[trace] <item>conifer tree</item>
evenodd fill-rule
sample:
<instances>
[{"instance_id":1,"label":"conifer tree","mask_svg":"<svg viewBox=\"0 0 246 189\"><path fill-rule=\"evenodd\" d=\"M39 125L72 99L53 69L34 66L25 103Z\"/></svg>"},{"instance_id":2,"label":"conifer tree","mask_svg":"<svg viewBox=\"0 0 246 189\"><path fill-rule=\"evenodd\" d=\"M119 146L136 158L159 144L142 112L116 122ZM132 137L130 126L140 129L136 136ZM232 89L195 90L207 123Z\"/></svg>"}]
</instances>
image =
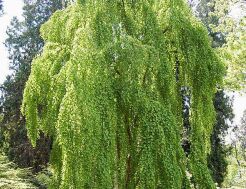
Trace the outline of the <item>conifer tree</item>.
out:
<instances>
[{"instance_id":1,"label":"conifer tree","mask_svg":"<svg viewBox=\"0 0 246 189\"><path fill-rule=\"evenodd\" d=\"M208 158L208 165L211 171L211 173L215 182L221 187L227 173L227 167L228 163L227 161L227 157L229 150L227 146L225 144L225 140L226 136L228 133L228 129L230 126L234 117L232 106L232 98L231 100L229 96L225 95L227 94L222 90L216 93L214 100L214 104L216 112L216 121L214 125L213 130L211 137L211 152Z\"/></svg>"},{"instance_id":2,"label":"conifer tree","mask_svg":"<svg viewBox=\"0 0 246 189\"><path fill-rule=\"evenodd\" d=\"M206 30L193 16L186 3L182 0L152 0L132 1L128 0L114 1L104 1L100 0L88 1L82 0L62 11L57 11L47 23L42 26L41 34L45 42L44 52L35 59L32 65L32 71L25 88L22 110L27 120L28 135L34 147L40 131L54 138L51 161L54 171L53 184L49 187L62 189L76 188L190 188L190 181L194 184L196 188L215 188L207 166L207 156L210 151L210 136L215 118L215 111L213 105L214 93L224 74L224 67L214 52L209 41ZM184 87L189 87L191 92L191 152L188 161L180 145L182 128L182 96L180 91ZM187 177L187 170L192 176L191 181Z\"/></svg>"},{"instance_id":3,"label":"conifer tree","mask_svg":"<svg viewBox=\"0 0 246 189\"><path fill-rule=\"evenodd\" d=\"M35 171L39 171L42 165L46 164L49 160L50 144L51 142L49 138L42 136L39 141L36 149L33 149L27 137L27 134L25 126L25 119L21 116L20 109L24 87L30 73L32 59L39 53L41 52L43 45L43 41L39 34L40 34L39 30L41 25L46 22L52 13L58 9L61 9L62 4L61 0L54 0L50 1L42 0L25 0L23 10L23 20L19 20L15 17L12 19L11 24L8 28L7 33L7 38L5 42L9 52L10 68L12 70L13 74L7 77L1 88L0 111L4 118L0 122L0 128L1 142L7 153L9 158L17 163L20 167L33 167Z\"/></svg>"}]
</instances>

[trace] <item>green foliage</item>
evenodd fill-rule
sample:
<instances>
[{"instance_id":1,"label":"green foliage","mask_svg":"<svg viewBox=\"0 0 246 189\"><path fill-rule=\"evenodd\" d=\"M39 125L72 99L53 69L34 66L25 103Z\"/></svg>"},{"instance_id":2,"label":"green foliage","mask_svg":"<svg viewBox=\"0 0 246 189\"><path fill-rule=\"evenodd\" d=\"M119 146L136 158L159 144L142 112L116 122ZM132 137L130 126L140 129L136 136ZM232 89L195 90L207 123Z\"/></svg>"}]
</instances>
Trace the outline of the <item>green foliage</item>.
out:
<instances>
[{"instance_id":1,"label":"green foliage","mask_svg":"<svg viewBox=\"0 0 246 189\"><path fill-rule=\"evenodd\" d=\"M241 153L237 155L239 156L236 159L235 151L235 147L232 151L232 155L231 153L227 158L228 164L228 174L227 174L223 183L223 187L226 188L245 188L246 184L246 162L243 157ZM240 149L238 144L237 149L239 153L239 151ZM239 161L240 165L238 163Z\"/></svg>"},{"instance_id":2,"label":"green foliage","mask_svg":"<svg viewBox=\"0 0 246 189\"><path fill-rule=\"evenodd\" d=\"M228 68L228 72L226 80L226 85L230 87L232 89L240 90L244 92L245 92L246 86L246 34L245 30L246 26L246 17L244 17L233 30L234 31L230 33L227 38L227 43L224 47L220 49L221 54Z\"/></svg>"},{"instance_id":3,"label":"green foliage","mask_svg":"<svg viewBox=\"0 0 246 189\"><path fill-rule=\"evenodd\" d=\"M215 188L207 166L207 155L210 150L210 137L215 116L213 104L213 97L217 86L224 74L223 66L210 46L206 31L203 27L194 17L183 0L166 1L153 1L145 0L138 2L125 0L112 2L98 0L96 1L79 1L74 5L62 11L57 11L47 23L42 26L41 34L45 41L45 46L42 54L35 59L32 65L32 71L25 88L22 110L27 120L28 135L34 146L41 130L54 138L51 161L54 171L54 180L51 188L172 188L189 188L189 181L186 177L186 170L191 171L193 184L199 188ZM188 86L191 90L191 154L187 163L180 142L180 134L182 130L182 99L180 92L181 86Z\"/></svg>"},{"instance_id":4,"label":"green foliage","mask_svg":"<svg viewBox=\"0 0 246 189\"><path fill-rule=\"evenodd\" d=\"M216 93L214 100L214 104L216 112L216 122L213 128L211 139L212 148L211 149L211 153L208 158L208 164L212 174L214 181L221 185L226 175L227 171L227 166L228 164L226 158L228 150L224 143L224 139L226 135L229 126L228 124L232 122L233 117L234 117L232 109L232 102L228 96L226 96L222 89ZM213 47L218 49L222 49L226 46L230 46L228 40L228 32L225 32L223 28L218 29L222 24L220 23L227 23L223 26L231 27L231 24L228 24L229 18L225 19L225 15L229 15L229 9L230 5L229 1L219 0L200 0L197 6L195 11L197 16L202 20L203 24L207 27L212 40L213 40ZM229 67L234 67L237 63L233 62L233 64L227 62L226 65L229 65L227 72L227 77L225 81L228 83L228 74L235 78L233 82L230 82L230 88L233 88L232 85L234 83L234 87L240 83L242 74L238 75L240 69L239 68L236 75L235 71L232 75ZM238 53L235 51L231 51L227 56L237 57ZM234 31L233 33L237 35L237 32ZM217 27L217 30L213 29ZM225 58L225 52L223 56ZM243 68L243 65L240 66Z\"/></svg>"},{"instance_id":5,"label":"green foliage","mask_svg":"<svg viewBox=\"0 0 246 189\"><path fill-rule=\"evenodd\" d=\"M246 146L246 136L245 138L246 130L246 112L245 110L241 119L241 123L239 125L235 126L233 131L235 136L230 147L232 148L231 152L232 152L228 157L228 163L229 161L228 170L228 175L227 175L223 184L224 187L230 187L234 186L238 187L245 188L246 184L246 156L245 152Z\"/></svg>"},{"instance_id":6,"label":"green foliage","mask_svg":"<svg viewBox=\"0 0 246 189\"><path fill-rule=\"evenodd\" d=\"M31 180L33 184L39 188L40 189L47 189L48 185L52 184L51 183L51 176L52 176L49 166L46 167L46 168L34 175L33 176Z\"/></svg>"},{"instance_id":7,"label":"green foliage","mask_svg":"<svg viewBox=\"0 0 246 189\"><path fill-rule=\"evenodd\" d=\"M221 57L227 68L227 74L224 81L226 88L230 90L240 90L245 91L246 85L246 68L245 64L246 58L245 56L246 52L246 36L245 32L246 22L246 17L245 13L246 9L244 2L236 0L201 0L204 1L208 1L210 2L207 6L211 8L208 12L208 20L210 20L209 27L212 31L222 43L216 43L219 47L218 51ZM233 16L232 11L237 12L237 14Z\"/></svg>"}]
</instances>

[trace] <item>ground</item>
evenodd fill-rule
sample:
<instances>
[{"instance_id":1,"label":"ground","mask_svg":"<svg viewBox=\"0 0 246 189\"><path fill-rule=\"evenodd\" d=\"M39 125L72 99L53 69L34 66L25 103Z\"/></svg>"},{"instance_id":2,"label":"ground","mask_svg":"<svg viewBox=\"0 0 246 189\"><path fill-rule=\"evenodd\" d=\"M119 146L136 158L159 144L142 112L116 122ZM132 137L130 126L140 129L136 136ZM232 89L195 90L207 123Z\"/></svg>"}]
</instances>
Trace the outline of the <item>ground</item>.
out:
<instances>
[{"instance_id":1,"label":"ground","mask_svg":"<svg viewBox=\"0 0 246 189\"><path fill-rule=\"evenodd\" d=\"M46 173L43 172L38 174L34 176L29 169L24 169L18 168L16 164L10 162L6 156L0 154L0 189L39 189L46 188L45 185L47 185L48 178ZM240 160L240 168L238 165L235 157L231 156L230 155L228 159L229 163L228 170L228 174L225 180L223 189L246 189L246 162L241 159ZM43 187L41 183L45 184L43 185Z\"/></svg>"},{"instance_id":2,"label":"ground","mask_svg":"<svg viewBox=\"0 0 246 189\"><path fill-rule=\"evenodd\" d=\"M0 155L0 189L36 189L39 187L35 187L32 182L32 175L30 170L26 169L21 169L17 167L14 163L10 162L9 161L6 156Z\"/></svg>"}]
</instances>

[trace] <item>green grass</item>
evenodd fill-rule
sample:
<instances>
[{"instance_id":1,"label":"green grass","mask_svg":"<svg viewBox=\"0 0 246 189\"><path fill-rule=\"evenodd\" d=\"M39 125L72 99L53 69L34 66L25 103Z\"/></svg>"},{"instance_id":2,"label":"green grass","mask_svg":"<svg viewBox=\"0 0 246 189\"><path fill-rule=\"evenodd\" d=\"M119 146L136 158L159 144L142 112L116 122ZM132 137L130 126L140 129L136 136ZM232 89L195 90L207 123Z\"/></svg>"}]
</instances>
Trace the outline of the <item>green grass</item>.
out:
<instances>
[{"instance_id":1,"label":"green grass","mask_svg":"<svg viewBox=\"0 0 246 189\"><path fill-rule=\"evenodd\" d=\"M0 155L0 189L38 189L32 183L32 175L30 170L28 169L23 169L17 168L17 166L13 163L8 161L7 157Z\"/></svg>"}]
</instances>

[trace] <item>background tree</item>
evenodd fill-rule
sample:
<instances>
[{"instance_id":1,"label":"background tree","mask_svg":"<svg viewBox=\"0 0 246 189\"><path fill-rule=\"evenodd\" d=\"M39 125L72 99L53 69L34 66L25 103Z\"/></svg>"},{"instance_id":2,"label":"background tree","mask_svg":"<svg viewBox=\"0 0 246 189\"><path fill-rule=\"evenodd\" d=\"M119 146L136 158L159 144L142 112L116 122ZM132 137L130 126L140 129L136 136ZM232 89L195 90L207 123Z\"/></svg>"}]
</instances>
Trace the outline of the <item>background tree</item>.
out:
<instances>
[{"instance_id":1,"label":"background tree","mask_svg":"<svg viewBox=\"0 0 246 189\"><path fill-rule=\"evenodd\" d=\"M3 2L4 1L0 0L0 16L3 12Z\"/></svg>"},{"instance_id":2,"label":"background tree","mask_svg":"<svg viewBox=\"0 0 246 189\"><path fill-rule=\"evenodd\" d=\"M241 147L242 155L244 159L245 162L246 160L246 110L244 110L243 117L241 118L241 122L239 130L239 140Z\"/></svg>"},{"instance_id":3,"label":"background tree","mask_svg":"<svg viewBox=\"0 0 246 189\"><path fill-rule=\"evenodd\" d=\"M216 122L214 126L211 138L211 152L208 158L208 163L210 170L211 168L213 179L214 177L215 182L217 182L219 186L221 186L223 182L227 172L227 169L228 163L226 159L228 154L228 149L225 144L225 138L228 133L227 134L228 129L230 126L234 117L232 106L232 101L229 96L226 95L224 91L220 91L216 93L214 101L214 105L216 110Z\"/></svg>"},{"instance_id":4,"label":"background tree","mask_svg":"<svg viewBox=\"0 0 246 189\"><path fill-rule=\"evenodd\" d=\"M245 31L246 25L246 17L243 18L237 22L235 28L233 28L233 32L229 33L227 39L227 43L220 50L220 52L228 68L228 72L225 84L231 88L231 89L240 90L243 92L246 92L246 66L245 62L246 58L246 35ZM245 5L245 12L246 10L246 3Z\"/></svg>"},{"instance_id":5,"label":"background tree","mask_svg":"<svg viewBox=\"0 0 246 189\"><path fill-rule=\"evenodd\" d=\"M8 37L5 43L9 52L10 68L13 72L13 74L9 76L1 87L2 95L0 102L1 107L0 110L3 117L1 123L1 138L8 155L10 159L15 161L19 165L24 167L28 166L32 166L36 172L40 170L41 166L48 162L51 143L50 139L44 136L42 133L35 149L32 147L27 137L25 124L25 120L20 113L20 107L22 100L23 92L25 84L30 73L32 59L42 51L43 43L39 30L41 25L46 21L47 21L51 14L57 10L62 8L62 2L59 0L45 1L47 0L24 0L23 14L24 20L20 21L16 18L12 19L11 24L7 31Z\"/></svg>"},{"instance_id":6,"label":"background tree","mask_svg":"<svg viewBox=\"0 0 246 189\"><path fill-rule=\"evenodd\" d=\"M195 9L196 14L206 26L213 40L213 46L217 48L218 52L225 63L227 68L227 72L226 76L224 80L225 84L225 88L231 90L245 90L246 86L245 78L246 78L245 58L246 50L245 36L246 14L246 2L241 0L195 0L190 3Z\"/></svg>"},{"instance_id":7,"label":"background tree","mask_svg":"<svg viewBox=\"0 0 246 189\"><path fill-rule=\"evenodd\" d=\"M220 47L226 42L225 38L225 34L222 31L218 30L217 31L213 30L213 28L218 26L221 15L216 13L216 5L220 5L221 7L221 9L227 7L228 9L228 6L225 6L225 2L220 2L220 4L215 4L216 0L194 0L196 1L192 1L191 5L193 8L195 14L202 22L206 27L213 42L213 47L216 48Z\"/></svg>"},{"instance_id":8,"label":"background tree","mask_svg":"<svg viewBox=\"0 0 246 189\"><path fill-rule=\"evenodd\" d=\"M225 87L230 90L240 90L244 91L246 87L246 69L245 62L246 56L245 58L246 50L246 36L245 32L246 22L246 2L241 0L220 0L218 1L213 1L214 11L210 13L210 17L214 17L217 18L217 22L210 25L211 28L214 33L220 33L220 36L225 36L225 43L218 50L221 56L227 67L227 74L225 80Z\"/></svg>"},{"instance_id":9,"label":"background tree","mask_svg":"<svg viewBox=\"0 0 246 189\"><path fill-rule=\"evenodd\" d=\"M32 66L32 72L29 78L25 89L22 110L27 119L28 135L34 146L40 130L54 137L52 153L52 165L54 172L54 188L128 188L189 188L190 184L186 174L187 170L192 173L192 182L198 188L216 188L207 167L207 157L210 147L210 136L215 118L213 99L217 84L221 81L224 71L223 66L214 52L207 36L207 32L203 27L193 16L183 0L161 1L119 1L111 2L98 0L93 2L89 1L78 1L76 5L71 6L63 11L56 12L48 22L41 27L42 35L46 43L42 55L36 58ZM180 134L182 130L182 97L180 93L181 86L188 86L191 90L191 152L187 161L180 144Z\"/></svg>"}]
</instances>

